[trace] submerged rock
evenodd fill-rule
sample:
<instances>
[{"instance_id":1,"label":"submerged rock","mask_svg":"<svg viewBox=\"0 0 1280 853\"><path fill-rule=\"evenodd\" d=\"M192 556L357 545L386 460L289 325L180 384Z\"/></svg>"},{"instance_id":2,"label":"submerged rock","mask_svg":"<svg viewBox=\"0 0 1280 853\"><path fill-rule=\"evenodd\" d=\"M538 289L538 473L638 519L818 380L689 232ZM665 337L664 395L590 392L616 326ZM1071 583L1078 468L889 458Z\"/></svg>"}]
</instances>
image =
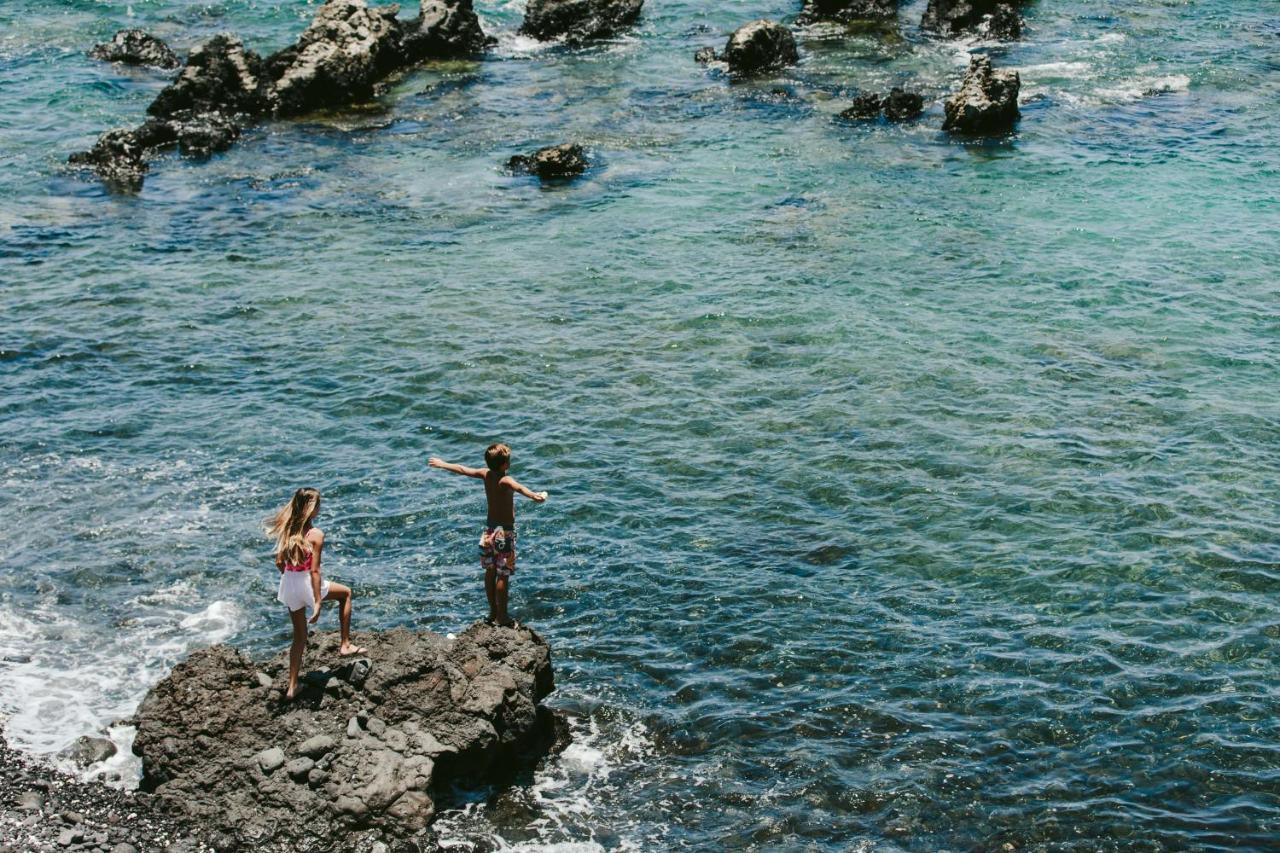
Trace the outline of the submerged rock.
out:
<instances>
[{"instance_id":1,"label":"submerged rock","mask_svg":"<svg viewBox=\"0 0 1280 853\"><path fill-rule=\"evenodd\" d=\"M348 679L357 668L339 662L336 636L326 635L309 646L303 667L310 674L293 703L282 703L279 693L263 695L252 661L225 645L197 651L150 691L137 711L134 751L143 758L142 786L174 813L195 819L241 844L283 843L297 849L324 849L353 829L374 828L386 838L401 838L420 831L435 814L432 792L450 779L485 780L519 759L546 753L559 734L552 714L538 704L554 688L549 648L528 628L508 629L476 623L451 642L438 635L401 629L358 637L369 649L365 678L359 686ZM287 668L287 650L265 668L280 678Z\"/></svg>"},{"instance_id":2,"label":"submerged rock","mask_svg":"<svg viewBox=\"0 0 1280 853\"><path fill-rule=\"evenodd\" d=\"M742 75L749 75L782 68L798 62L798 52L794 36L788 28L772 20L760 19L739 27L730 37L720 58L728 65L731 72Z\"/></svg>"},{"instance_id":3,"label":"submerged rock","mask_svg":"<svg viewBox=\"0 0 1280 853\"><path fill-rule=\"evenodd\" d=\"M104 132L91 150L71 154L68 163L93 169L108 186L128 192L135 192L141 188L149 168L146 158L148 149L142 145L132 130L123 128Z\"/></svg>"},{"instance_id":4,"label":"submerged rock","mask_svg":"<svg viewBox=\"0 0 1280 853\"><path fill-rule=\"evenodd\" d=\"M929 0L922 22L922 28L949 37L980 31L993 38L1007 40L1019 38L1021 30L1021 19L1017 7L1021 0Z\"/></svg>"},{"instance_id":5,"label":"submerged rock","mask_svg":"<svg viewBox=\"0 0 1280 853\"><path fill-rule=\"evenodd\" d=\"M542 148L530 155L514 155L508 162L508 168L514 172L527 172L544 180L570 178L583 174L589 165L582 146L575 143L565 143L560 145Z\"/></svg>"},{"instance_id":6,"label":"submerged rock","mask_svg":"<svg viewBox=\"0 0 1280 853\"><path fill-rule=\"evenodd\" d=\"M875 120L882 114L890 121L898 122L917 118L923 111L923 96L917 93L907 91L895 86L885 97L875 93L866 93L856 96L850 107L840 113L841 118L852 120Z\"/></svg>"},{"instance_id":7,"label":"submerged rock","mask_svg":"<svg viewBox=\"0 0 1280 853\"><path fill-rule=\"evenodd\" d=\"M878 118L881 113L883 102L881 96L875 93L864 93L855 97L850 107L839 113L842 118L850 120L872 120Z\"/></svg>"},{"instance_id":8,"label":"submerged rock","mask_svg":"<svg viewBox=\"0 0 1280 853\"><path fill-rule=\"evenodd\" d=\"M718 61L719 57L713 46L705 46L700 48L695 52L694 57L695 62L702 64L707 64Z\"/></svg>"},{"instance_id":9,"label":"submerged rock","mask_svg":"<svg viewBox=\"0 0 1280 853\"><path fill-rule=\"evenodd\" d=\"M141 30L130 29L117 32L109 42L96 45L89 52L90 57L105 61L134 65L152 66L164 69L174 69L180 66L181 62L175 53L161 40Z\"/></svg>"},{"instance_id":10,"label":"submerged rock","mask_svg":"<svg viewBox=\"0 0 1280 853\"><path fill-rule=\"evenodd\" d=\"M635 22L641 11L644 0L529 0L520 33L544 41L562 38L571 44L596 39L612 37Z\"/></svg>"},{"instance_id":11,"label":"submerged rock","mask_svg":"<svg viewBox=\"0 0 1280 853\"><path fill-rule=\"evenodd\" d=\"M894 87L883 101L883 109L885 117L890 121L897 122L910 120L916 118L922 114L924 107L923 96L918 93L906 91L898 87Z\"/></svg>"},{"instance_id":12,"label":"submerged rock","mask_svg":"<svg viewBox=\"0 0 1280 853\"><path fill-rule=\"evenodd\" d=\"M825 21L848 23L865 21L872 22L882 22L894 20L897 14L898 0L805 0L805 4L797 19L797 23L803 25Z\"/></svg>"},{"instance_id":13,"label":"submerged rock","mask_svg":"<svg viewBox=\"0 0 1280 853\"><path fill-rule=\"evenodd\" d=\"M960 89L946 100L943 130L956 133L981 135L1005 133L1011 130L1019 118L1018 99L1020 80L1018 73L1012 70L993 71L989 57L974 55Z\"/></svg>"}]
</instances>

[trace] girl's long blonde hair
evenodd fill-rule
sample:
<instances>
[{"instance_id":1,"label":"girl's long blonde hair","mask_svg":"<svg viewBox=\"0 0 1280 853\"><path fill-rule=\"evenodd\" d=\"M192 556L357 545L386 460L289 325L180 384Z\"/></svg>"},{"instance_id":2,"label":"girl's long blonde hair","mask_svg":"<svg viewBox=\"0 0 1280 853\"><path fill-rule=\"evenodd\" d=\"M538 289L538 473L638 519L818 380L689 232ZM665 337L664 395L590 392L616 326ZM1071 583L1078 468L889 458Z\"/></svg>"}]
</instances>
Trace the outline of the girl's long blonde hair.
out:
<instances>
[{"instance_id":1,"label":"girl's long blonde hair","mask_svg":"<svg viewBox=\"0 0 1280 853\"><path fill-rule=\"evenodd\" d=\"M307 523L315 513L320 497L318 490L308 487L297 489L290 501L279 510L266 524L267 535L276 541L275 553L278 565L299 565L308 552L304 540Z\"/></svg>"}]
</instances>

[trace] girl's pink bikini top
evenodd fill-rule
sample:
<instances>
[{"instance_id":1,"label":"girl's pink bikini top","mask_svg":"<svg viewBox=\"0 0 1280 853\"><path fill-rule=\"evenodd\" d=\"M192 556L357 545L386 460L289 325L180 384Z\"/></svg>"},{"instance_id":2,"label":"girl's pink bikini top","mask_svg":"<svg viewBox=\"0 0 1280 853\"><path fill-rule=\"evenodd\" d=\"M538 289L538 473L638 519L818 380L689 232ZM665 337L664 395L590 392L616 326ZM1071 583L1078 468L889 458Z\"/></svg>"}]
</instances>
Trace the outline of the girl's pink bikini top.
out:
<instances>
[{"instance_id":1,"label":"girl's pink bikini top","mask_svg":"<svg viewBox=\"0 0 1280 853\"><path fill-rule=\"evenodd\" d=\"M311 552L306 552L306 558L302 563L295 565L286 564L284 567L284 571L295 572L309 572L312 564L312 556Z\"/></svg>"}]
</instances>

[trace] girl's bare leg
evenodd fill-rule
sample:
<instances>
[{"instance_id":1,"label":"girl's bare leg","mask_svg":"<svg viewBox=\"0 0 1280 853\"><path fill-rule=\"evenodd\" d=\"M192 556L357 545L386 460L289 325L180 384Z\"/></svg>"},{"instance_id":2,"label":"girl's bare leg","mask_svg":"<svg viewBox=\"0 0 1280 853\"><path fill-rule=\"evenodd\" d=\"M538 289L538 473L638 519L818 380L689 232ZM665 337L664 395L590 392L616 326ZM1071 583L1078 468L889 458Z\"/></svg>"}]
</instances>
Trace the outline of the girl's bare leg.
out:
<instances>
[{"instance_id":1,"label":"girl's bare leg","mask_svg":"<svg viewBox=\"0 0 1280 853\"><path fill-rule=\"evenodd\" d=\"M290 612L293 636L290 652L288 681L286 693L286 699L292 699L296 696L300 668L307 641L307 624L305 607Z\"/></svg>"},{"instance_id":2,"label":"girl's bare leg","mask_svg":"<svg viewBox=\"0 0 1280 853\"><path fill-rule=\"evenodd\" d=\"M348 655L364 652L365 648L353 646L350 642L350 624L352 612L353 593L350 588L342 584L332 582L325 600L334 600L340 602L340 631L341 643L339 651L339 655Z\"/></svg>"}]
</instances>

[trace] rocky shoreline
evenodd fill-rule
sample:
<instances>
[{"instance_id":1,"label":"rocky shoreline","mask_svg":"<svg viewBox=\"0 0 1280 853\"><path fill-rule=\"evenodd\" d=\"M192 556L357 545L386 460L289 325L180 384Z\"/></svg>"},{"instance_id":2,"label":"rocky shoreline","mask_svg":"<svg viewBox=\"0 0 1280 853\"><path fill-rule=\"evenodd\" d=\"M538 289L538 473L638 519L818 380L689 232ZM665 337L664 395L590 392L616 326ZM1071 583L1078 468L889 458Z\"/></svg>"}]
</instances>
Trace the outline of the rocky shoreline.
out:
<instances>
[{"instance_id":1,"label":"rocky shoreline","mask_svg":"<svg viewBox=\"0 0 1280 853\"><path fill-rule=\"evenodd\" d=\"M130 792L76 779L0 743L0 853L64 850L116 853L161 850L177 853L292 850L403 853L439 849L431 829L437 802L453 783L503 785L516 772L563 748L568 743L567 723L539 702L555 688L548 645L532 630L476 623L455 638L403 629L354 635L368 651L359 657L338 658L336 634L314 635L305 654L303 687L295 701L282 698L288 652L257 663L235 649L221 645L195 651L149 691L131 721L138 728L133 748L143 761L140 791Z\"/></svg>"}]
</instances>

